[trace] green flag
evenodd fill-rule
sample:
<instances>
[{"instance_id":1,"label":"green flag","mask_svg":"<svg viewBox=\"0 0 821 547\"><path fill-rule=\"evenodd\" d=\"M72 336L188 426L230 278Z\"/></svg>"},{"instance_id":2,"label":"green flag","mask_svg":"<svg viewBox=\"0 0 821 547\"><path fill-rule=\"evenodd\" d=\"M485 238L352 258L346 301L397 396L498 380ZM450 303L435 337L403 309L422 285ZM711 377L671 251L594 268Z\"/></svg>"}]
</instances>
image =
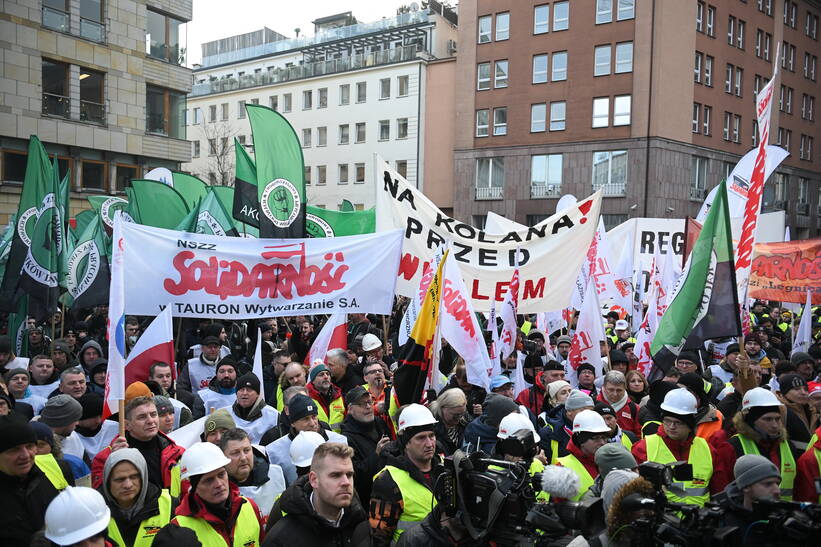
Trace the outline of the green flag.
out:
<instances>
[{"instance_id":1,"label":"green flag","mask_svg":"<svg viewBox=\"0 0 821 547\"><path fill-rule=\"evenodd\" d=\"M302 238L305 234L305 204L304 161L300 142L294 129L281 114L265 106L250 104L245 104L253 136L259 209L260 235L265 238Z\"/></svg>"},{"instance_id":2,"label":"green flag","mask_svg":"<svg viewBox=\"0 0 821 547\"><path fill-rule=\"evenodd\" d=\"M190 211L186 201L175 188L158 181L140 179L131 181L131 186L126 191L128 198L128 213L135 223L166 229L175 229Z\"/></svg>"},{"instance_id":3,"label":"green flag","mask_svg":"<svg viewBox=\"0 0 821 547\"><path fill-rule=\"evenodd\" d=\"M88 196L87 199L96 213L91 215L88 221L97 221L98 217L104 223L104 227L109 236L113 231L113 225L114 217L117 211L122 211L126 216L126 220L132 220L128 213L128 201L122 197L114 196ZM78 235L82 231L78 222Z\"/></svg>"},{"instance_id":4,"label":"green flag","mask_svg":"<svg viewBox=\"0 0 821 547\"><path fill-rule=\"evenodd\" d=\"M699 236L688 259L666 311L660 320L650 348L654 363L656 375L668 371L681 350L701 348L707 339L737 336L742 332L739 318L735 276L733 244L725 181L722 181L717 190L713 204L708 213Z\"/></svg>"},{"instance_id":5,"label":"green flag","mask_svg":"<svg viewBox=\"0 0 821 547\"><path fill-rule=\"evenodd\" d=\"M180 224L177 228L179 230L203 234L234 237L238 236L238 232L235 226L234 221L228 214L218 197L214 192L209 191L199 202L189 215Z\"/></svg>"},{"instance_id":6,"label":"green flag","mask_svg":"<svg viewBox=\"0 0 821 547\"><path fill-rule=\"evenodd\" d=\"M257 173L255 163L239 140L234 138L235 154L235 173L234 194L232 206L232 215L238 222L259 228L259 201L257 185Z\"/></svg>"},{"instance_id":7,"label":"green flag","mask_svg":"<svg viewBox=\"0 0 821 547\"><path fill-rule=\"evenodd\" d=\"M353 204L349 200L345 199L343 199L341 204L340 211L344 212L348 212L355 211L355 208Z\"/></svg>"},{"instance_id":8,"label":"green flag","mask_svg":"<svg viewBox=\"0 0 821 547\"><path fill-rule=\"evenodd\" d=\"M199 200L205 197L209 186L203 181L197 177L188 173L173 171L172 174L173 187L184 199L189 209L192 209Z\"/></svg>"},{"instance_id":9,"label":"green flag","mask_svg":"<svg viewBox=\"0 0 821 547\"><path fill-rule=\"evenodd\" d=\"M13 312L8 315L8 321L7 332L14 349L15 355L20 356L26 356L28 352L27 320L28 316L28 298L24 296L19 299L17 306Z\"/></svg>"},{"instance_id":10,"label":"green flag","mask_svg":"<svg viewBox=\"0 0 821 547\"><path fill-rule=\"evenodd\" d=\"M235 197L235 188L230 186L210 186L209 188L218 198L226 211L231 211L232 209ZM240 237L246 237L259 238L259 231L257 227L246 224L233 217L234 224Z\"/></svg>"},{"instance_id":11,"label":"green flag","mask_svg":"<svg viewBox=\"0 0 821 547\"><path fill-rule=\"evenodd\" d=\"M52 191L53 181L52 167L44 148L36 136L31 136L29 143L25 177L16 216L17 222L16 229L9 252L3 279L0 285L0 311L6 311L11 312L17 310L17 301L21 294L18 288L21 278L21 271L28 254L28 249L34 233L43 199Z\"/></svg>"},{"instance_id":12,"label":"green flag","mask_svg":"<svg viewBox=\"0 0 821 547\"><path fill-rule=\"evenodd\" d=\"M66 276L66 266L68 258L68 250L71 244L68 237L69 232L67 223L70 209L69 199L70 177L70 169L57 184L57 209L59 222L54 229L58 231L57 240L61 243L58 249L58 268L59 274L58 283L61 288L66 288L65 280ZM55 177L59 177L59 170L57 161L55 157L53 168Z\"/></svg>"},{"instance_id":13,"label":"green flag","mask_svg":"<svg viewBox=\"0 0 821 547\"><path fill-rule=\"evenodd\" d=\"M348 211L350 212L328 210L308 205L306 215L306 232L308 236L317 238L365 234L375 232L375 208L364 211Z\"/></svg>"},{"instance_id":14,"label":"green flag","mask_svg":"<svg viewBox=\"0 0 821 547\"><path fill-rule=\"evenodd\" d=\"M72 251L67 262L67 295L63 302L67 306L84 308L108 303L110 278L109 255L110 244L106 240L106 236L102 221L98 220L86 225L82 233L78 236L76 245Z\"/></svg>"},{"instance_id":15,"label":"green flag","mask_svg":"<svg viewBox=\"0 0 821 547\"><path fill-rule=\"evenodd\" d=\"M9 221L0 238L0 281L4 276L4 274L11 248L12 242L16 227L16 214L12 214Z\"/></svg>"},{"instance_id":16,"label":"green flag","mask_svg":"<svg viewBox=\"0 0 821 547\"><path fill-rule=\"evenodd\" d=\"M75 242L76 240L76 234L80 234L89 223L93 221L97 221L98 213L94 210L86 209L75 215L75 226L74 230L75 236ZM127 202L124 199L125 206L127 206Z\"/></svg>"}]
</instances>

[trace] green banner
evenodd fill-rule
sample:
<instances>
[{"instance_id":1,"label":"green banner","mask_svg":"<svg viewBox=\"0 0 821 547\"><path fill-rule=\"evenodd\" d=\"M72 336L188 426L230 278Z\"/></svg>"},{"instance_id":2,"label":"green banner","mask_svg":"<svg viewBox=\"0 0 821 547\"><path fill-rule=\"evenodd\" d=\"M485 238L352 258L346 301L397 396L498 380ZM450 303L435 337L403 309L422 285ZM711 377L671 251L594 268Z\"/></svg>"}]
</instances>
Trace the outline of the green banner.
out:
<instances>
[{"instance_id":1,"label":"green banner","mask_svg":"<svg viewBox=\"0 0 821 547\"><path fill-rule=\"evenodd\" d=\"M189 214L190 210L185 200L175 188L158 181L140 179L131 181L131 186L126 191L128 198L128 213L135 223L166 229L175 229L184 218Z\"/></svg>"},{"instance_id":2,"label":"green banner","mask_svg":"<svg viewBox=\"0 0 821 547\"><path fill-rule=\"evenodd\" d=\"M306 219L306 232L308 236L318 238L365 234L375 232L375 208L363 211L336 211L324 209L308 205Z\"/></svg>"}]
</instances>

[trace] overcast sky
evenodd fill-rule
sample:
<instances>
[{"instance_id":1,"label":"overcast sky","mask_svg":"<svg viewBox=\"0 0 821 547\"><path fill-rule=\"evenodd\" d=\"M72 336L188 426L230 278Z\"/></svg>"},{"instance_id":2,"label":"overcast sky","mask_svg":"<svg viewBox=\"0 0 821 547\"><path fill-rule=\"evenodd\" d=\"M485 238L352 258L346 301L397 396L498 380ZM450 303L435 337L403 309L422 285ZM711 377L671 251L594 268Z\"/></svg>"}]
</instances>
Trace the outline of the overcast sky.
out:
<instances>
[{"instance_id":1,"label":"overcast sky","mask_svg":"<svg viewBox=\"0 0 821 547\"><path fill-rule=\"evenodd\" d=\"M193 19L188 25L188 65L200 62L202 43L252 31L267 27L290 38L295 37L294 28L301 28L300 35L313 35L312 20L350 10L359 22L370 22L395 15L397 6L409 3L413 0L349 0L345 1L333 0L193 0Z\"/></svg>"}]
</instances>

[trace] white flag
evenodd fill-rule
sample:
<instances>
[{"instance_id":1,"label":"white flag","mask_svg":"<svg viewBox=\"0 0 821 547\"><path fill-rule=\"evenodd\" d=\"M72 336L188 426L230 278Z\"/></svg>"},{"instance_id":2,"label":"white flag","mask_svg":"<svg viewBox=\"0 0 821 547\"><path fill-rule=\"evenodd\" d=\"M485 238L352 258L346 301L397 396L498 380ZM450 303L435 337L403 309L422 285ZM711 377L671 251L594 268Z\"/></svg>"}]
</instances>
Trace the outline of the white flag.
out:
<instances>
[{"instance_id":1,"label":"white flag","mask_svg":"<svg viewBox=\"0 0 821 547\"><path fill-rule=\"evenodd\" d=\"M108 315L108 366L106 375L104 400L105 406L103 414L104 418L117 412L119 408L119 401L124 401L125 383L125 367L126 357L124 320L125 322L124 263L125 244L122 235L122 215L119 211L115 213L112 242L111 276Z\"/></svg>"},{"instance_id":2,"label":"white flag","mask_svg":"<svg viewBox=\"0 0 821 547\"><path fill-rule=\"evenodd\" d=\"M812 292L808 290L805 304L798 329L795 335L795 339L792 352L807 352L812 343L812 334L811 330L812 316Z\"/></svg>"},{"instance_id":3,"label":"white flag","mask_svg":"<svg viewBox=\"0 0 821 547\"><path fill-rule=\"evenodd\" d=\"M516 318L518 306L519 278L519 270L516 266L508 288L508 290L503 301L500 316L503 322L502 330L498 346L498 356L505 360L515 349L518 329Z\"/></svg>"},{"instance_id":4,"label":"white flag","mask_svg":"<svg viewBox=\"0 0 821 547\"><path fill-rule=\"evenodd\" d=\"M572 339L566 369L568 380L575 388L578 384L576 369L583 363L588 363L594 366L596 377L602 376L602 360L600 343L606 340L603 325L601 310L594 284L589 284L585 296Z\"/></svg>"},{"instance_id":5,"label":"white flag","mask_svg":"<svg viewBox=\"0 0 821 547\"><path fill-rule=\"evenodd\" d=\"M420 282L418 291L409 300L408 306L402 318L398 334L398 342L400 347L406 344L417 318L431 281L442 259L445 249L445 245L440 245L437 249L435 254L431 263L425 266L424 272Z\"/></svg>"},{"instance_id":6,"label":"white flag","mask_svg":"<svg viewBox=\"0 0 821 547\"><path fill-rule=\"evenodd\" d=\"M491 343L489 355L493 365L492 377L501 374L501 365L499 355L499 335L497 323L496 306L495 298L491 304L491 308L488 314L488 319L486 328L491 334Z\"/></svg>"},{"instance_id":7,"label":"white flag","mask_svg":"<svg viewBox=\"0 0 821 547\"><path fill-rule=\"evenodd\" d=\"M261 331L258 327L257 345L256 343L252 372L256 375L260 382L262 391L261 395L266 401L265 385L263 378L263 371L261 346L262 342Z\"/></svg>"},{"instance_id":8,"label":"white flag","mask_svg":"<svg viewBox=\"0 0 821 547\"><path fill-rule=\"evenodd\" d=\"M452 252L447 254L443 270L443 283L440 303L438 335L445 339L464 360L466 365L467 379L470 384L483 387L486 391L490 391L490 379L494 366L488 354L482 331L473 308L472 301ZM439 371L437 366L433 371Z\"/></svg>"},{"instance_id":9,"label":"white flag","mask_svg":"<svg viewBox=\"0 0 821 547\"><path fill-rule=\"evenodd\" d=\"M636 346L634 352L638 357L638 362L637 369L648 377L652 369L653 363L651 355L651 347L652 341L655 335L659 319L662 313L658 300L659 289L657 285L651 283L650 290L650 294L647 311L639 328L636 337Z\"/></svg>"}]
</instances>

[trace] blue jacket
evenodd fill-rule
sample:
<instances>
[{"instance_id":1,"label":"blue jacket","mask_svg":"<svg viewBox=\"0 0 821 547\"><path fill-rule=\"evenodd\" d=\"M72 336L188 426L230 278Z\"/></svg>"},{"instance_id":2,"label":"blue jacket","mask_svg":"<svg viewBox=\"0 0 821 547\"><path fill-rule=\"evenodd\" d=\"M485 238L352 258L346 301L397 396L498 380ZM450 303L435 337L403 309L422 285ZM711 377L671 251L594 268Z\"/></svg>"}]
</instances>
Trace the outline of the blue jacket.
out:
<instances>
[{"instance_id":1,"label":"blue jacket","mask_svg":"<svg viewBox=\"0 0 821 547\"><path fill-rule=\"evenodd\" d=\"M565 456L569 453L566 447L570 440L570 436L565 429L565 425L571 428L572 424L568 423L565 409L562 404L559 411L555 413L551 419L549 419L547 425L539 431L540 439L539 445L544 451L546 456L550 461L552 454L551 441L556 441L558 444L558 453L557 457L561 457Z\"/></svg>"},{"instance_id":2,"label":"blue jacket","mask_svg":"<svg viewBox=\"0 0 821 547\"><path fill-rule=\"evenodd\" d=\"M498 429L492 427L485 422L486 416L483 415L469 423L466 428L464 434L462 449L470 452L474 452L478 449L483 451L488 454L492 454L494 450L497 439Z\"/></svg>"}]
</instances>

